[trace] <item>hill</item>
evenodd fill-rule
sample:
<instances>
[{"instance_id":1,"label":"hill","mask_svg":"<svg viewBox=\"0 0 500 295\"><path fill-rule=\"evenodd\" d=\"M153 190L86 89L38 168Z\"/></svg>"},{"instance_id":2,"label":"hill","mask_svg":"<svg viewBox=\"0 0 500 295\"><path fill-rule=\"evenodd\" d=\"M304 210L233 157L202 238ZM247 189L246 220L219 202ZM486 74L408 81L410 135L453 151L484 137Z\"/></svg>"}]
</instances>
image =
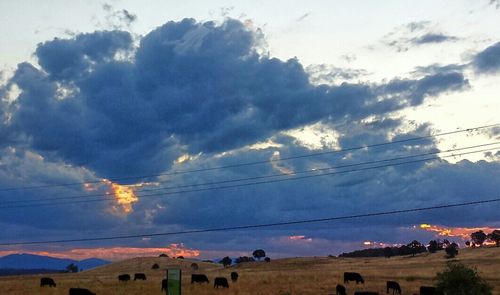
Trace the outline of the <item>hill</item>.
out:
<instances>
[{"instance_id":1,"label":"hill","mask_svg":"<svg viewBox=\"0 0 500 295\"><path fill-rule=\"evenodd\" d=\"M361 273L366 281L364 285L351 283L346 285L349 294L353 294L355 290L374 290L385 295L385 281L394 280L400 283L404 295L418 293L418 288L422 285L432 285L435 274L444 268L447 261L442 252L433 254L425 253L414 257L406 256L388 258L352 258L308 257L274 259L270 262L251 262L224 268L219 264L201 262L187 259L178 259L151 257L129 259L75 274L60 274L50 275L57 281L58 287L41 289L39 285L40 276L17 276L0 278L0 290L6 295L35 294L67 294L68 287L77 287L88 288L100 295L123 294L163 294L160 289L161 279L165 277L165 270L169 267L180 267L183 271L183 294L189 295L236 294L240 295L297 294L325 295L334 293L336 283L342 283L343 271L355 271ZM500 295L500 248L478 248L474 249L461 249L457 259L467 265L476 267L484 278L495 287L494 294ZM199 267L196 273L205 273L213 284L213 278L220 276L229 278L232 271L239 272L239 280L235 283L230 282L230 289L225 291L214 289L212 284L190 284L191 265L195 261ZM137 272L144 272L148 281L133 281L120 284L117 279L118 274L127 273L132 275ZM157 270L150 269L156 262L161 268Z\"/></svg>"},{"instance_id":2,"label":"hill","mask_svg":"<svg viewBox=\"0 0 500 295\"><path fill-rule=\"evenodd\" d=\"M67 266L72 263L76 265L81 269L89 269L111 263L110 262L102 259L92 258L79 261L71 259L64 259L46 256L27 254L13 254L1 257L0 258L0 273L2 273L2 268L4 273L8 269L10 274L11 273L16 271L25 273L30 272L32 273L38 271L51 272L65 270Z\"/></svg>"}]
</instances>

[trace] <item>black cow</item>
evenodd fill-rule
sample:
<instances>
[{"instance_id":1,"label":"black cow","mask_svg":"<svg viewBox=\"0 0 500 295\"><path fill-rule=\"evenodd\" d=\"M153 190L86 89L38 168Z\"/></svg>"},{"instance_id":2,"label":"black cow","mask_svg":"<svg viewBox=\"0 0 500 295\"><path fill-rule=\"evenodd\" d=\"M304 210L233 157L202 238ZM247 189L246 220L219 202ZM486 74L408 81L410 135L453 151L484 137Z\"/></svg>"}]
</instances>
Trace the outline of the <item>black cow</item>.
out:
<instances>
[{"instance_id":1,"label":"black cow","mask_svg":"<svg viewBox=\"0 0 500 295\"><path fill-rule=\"evenodd\" d=\"M220 287L225 288L229 288L228 280L226 278L222 277L216 277L214 281L214 288L218 288Z\"/></svg>"},{"instance_id":2,"label":"black cow","mask_svg":"<svg viewBox=\"0 0 500 295\"><path fill-rule=\"evenodd\" d=\"M344 283L348 283L350 281L356 281L356 284L360 283L364 284L364 280L360 274L355 272L344 272Z\"/></svg>"},{"instance_id":3,"label":"black cow","mask_svg":"<svg viewBox=\"0 0 500 295\"><path fill-rule=\"evenodd\" d=\"M353 294L356 295L379 295L379 293L378 292L364 291L357 291Z\"/></svg>"},{"instance_id":4,"label":"black cow","mask_svg":"<svg viewBox=\"0 0 500 295\"><path fill-rule=\"evenodd\" d=\"M206 275L204 274L192 274L191 277L191 283L205 283L203 282L209 283L209 281Z\"/></svg>"},{"instance_id":5,"label":"black cow","mask_svg":"<svg viewBox=\"0 0 500 295\"><path fill-rule=\"evenodd\" d=\"M130 280L131 278L129 274L122 274L118 276L118 280L121 282L125 282Z\"/></svg>"},{"instance_id":6,"label":"black cow","mask_svg":"<svg viewBox=\"0 0 500 295\"><path fill-rule=\"evenodd\" d=\"M438 295L439 293L437 292L435 287L427 286L421 286L420 289L420 295Z\"/></svg>"},{"instance_id":7,"label":"black cow","mask_svg":"<svg viewBox=\"0 0 500 295\"><path fill-rule=\"evenodd\" d=\"M401 294L401 288L398 282L392 281L387 281L386 286L387 290L386 293L389 293L389 290L392 289L392 294L396 293L394 292L399 292L397 293Z\"/></svg>"},{"instance_id":8,"label":"black cow","mask_svg":"<svg viewBox=\"0 0 500 295\"><path fill-rule=\"evenodd\" d=\"M161 291L166 291L168 288L168 279L163 279L161 285Z\"/></svg>"},{"instance_id":9,"label":"black cow","mask_svg":"<svg viewBox=\"0 0 500 295\"><path fill-rule=\"evenodd\" d=\"M146 280L146 275L143 273L135 273L134 276L134 281L137 280Z\"/></svg>"},{"instance_id":10,"label":"black cow","mask_svg":"<svg viewBox=\"0 0 500 295\"><path fill-rule=\"evenodd\" d=\"M336 295L347 295L346 289L343 285L337 284L336 289Z\"/></svg>"},{"instance_id":11,"label":"black cow","mask_svg":"<svg viewBox=\"0 0 500 295\"><path fill-rule=\"evenodd\" d=\"M238 280L238 276L239 276L237 272L231 272L231 278L232 282L236 282Z\"/></svg>"},{"instance_id":12,"label":"black cow","mask_svg":"<svg viewBox=\"0 0 500 295\"><path fill-rule=\"evenodd\" d=\"M81 288L70 288L69 291L69 295L96 295L96 294L87 289Z\"/></svg>"},{"instance_id":13,"label":"black cow","mask_svg":"<svg viewBox=\"0 0 500 295\"><path fill-rule=\"evenodd\" d=\"M48 286L51 287L56 287L56 285L55 281L51 278L47 277L43 277L42 279L41 277L40 283L40 287Z\"/></svg>"}]
</instances>

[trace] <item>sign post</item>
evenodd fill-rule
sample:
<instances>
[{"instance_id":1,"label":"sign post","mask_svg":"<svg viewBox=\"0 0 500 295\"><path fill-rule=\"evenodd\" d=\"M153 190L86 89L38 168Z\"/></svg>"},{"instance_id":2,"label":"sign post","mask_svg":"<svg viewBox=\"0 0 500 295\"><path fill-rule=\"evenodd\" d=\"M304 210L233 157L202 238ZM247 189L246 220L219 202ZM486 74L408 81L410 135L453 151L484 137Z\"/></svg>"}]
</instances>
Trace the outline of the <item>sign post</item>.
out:
<instances>
[{"instance_id":1,"label":"sign post","mask_svg":"<svg viewBox=\"0 0 500 295\"><path fill-rule=\"evenodd\" d=\"M181 269L177 268L173 268L171 269L167 269L167 277L168 281L167 288L167 295L181 295L181 284L182 280Z\"/></svg>"}]
</instances>

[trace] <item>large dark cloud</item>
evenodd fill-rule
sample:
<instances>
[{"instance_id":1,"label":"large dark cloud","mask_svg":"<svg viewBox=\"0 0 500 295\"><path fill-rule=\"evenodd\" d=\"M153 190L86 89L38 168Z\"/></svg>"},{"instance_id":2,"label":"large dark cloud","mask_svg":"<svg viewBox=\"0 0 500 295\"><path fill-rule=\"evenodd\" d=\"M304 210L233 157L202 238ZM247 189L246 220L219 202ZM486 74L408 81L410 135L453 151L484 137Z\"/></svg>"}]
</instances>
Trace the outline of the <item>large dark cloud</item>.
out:
<instances>
[{"instance_id":1,"label":"large dark cloud","mask_svg":"<svg viewBox=\"0 0 500 295\"><path fill-rule=\"evenodd\" d=\"M169 169L171 161L183 153L215 153L229 150L265 139L277 132L299 127L326 119L335 120L347 117L355 121L374 114L383 114L421 103L424 97L465 88L468 82L460 73L453 73L429 75L418 79L395 80L386 85L358 84L343 83L337 86L313 85L303 67L296 58L285 61L258 54L256 48L262 36L235 20L228 20L220 25L213 22L198 23L190 18L177 22L170 22L154 30L142 38L138 47L132 50L132 39L129 33L121 31L109 31L81 34L69 39L56 39L38 45L36 53L41 70L28 63L21 63L9 83L17 85L23 91L11 106L11 120L7 126L14 134L26 136L34 149L49 158L60 158L76 165L84 165L104 177L135 174L156 173Z\"/></svg>"},{"instance_id":2,"label":"large dark cloud","mask_svg":"<svg viewBox=\"0 0 500 295\"><path fill-rule=\"evenodd\" d=\"M318 149L322 151L359 146L431 134L432 126L412 124L393 112L422 104L426 98L453 91L465 91L469 85L460 65L425 67L405 78L399 77L380 83L338 83L339 72L326 73L322 79L335 82L331 84L318 84L296 59L282 60L258 53L263 36L232 19L220 24L186 19L179 22L169 22L136 41L125 31L110 31L81 34L69 39L57 39L39 44L36 51L39 66L21 62L13 76L1 90L4 96L18 86L20 94L13 100L0 103L0 135L8 135L0 145L0 187L82 182L99 177L127 176L186 170L258 161L265 162L272 158L306 154L312 152L294 137L282 132L315 124L338 133L338 141L335 147L325 144ZM490 197L499 187L495 177L484 177L498 174L498 162L461 162L454 164L437 160L433 165L420 163L285 182L206 191L148 196L151 188L185 186L183 190L201 187L188 185L275 174L279 172L279 166L268 164L157 177L161 187L148 187L139 191L140 200L129 215L119 217L108 214L108 203L87 203L26 208L19 215L19 208L1 209L0 224L9 228L7 239L31 237L35 239L64 237L136 234L326 217L423 206ZM403 242L409 237L407 227L420 222L477 225L496 221L492 207L459 211L448 211L438 214L420 213L367 220L357 220L252 231L158 238L147 241L127 240L129 246L156 246L183 241L187 246L211 250L251 250L265 246L274 253L309 254L315 249L326 255L347 249L361 239ZM279 164L290 170L299 171L378 160L437 150L435 140L429 138L416 142L302 159ZM0 191L0 198L10 200L83 195L81 186L67 186L28 191ZM290 246L286 236L293 234L312 237L315 247ZM199 156L195 160L174 164L173 160L186 153ZM266 148L247 148L252 144L271 139L275 144ZM115 241L100 245L114 245Z\"/></svg>"},{"instance_id":3,"label":"large dark cloud","mask_svg":"<svg viewBox=\"0 0 500 295\"><path fill-rule=\"evenodd\" d=\"M472 63L474 67L476 72L481 73L487 73L492 74L500 72L500 41L488 47L474 56Z\"/></svg>"}]
</instances>

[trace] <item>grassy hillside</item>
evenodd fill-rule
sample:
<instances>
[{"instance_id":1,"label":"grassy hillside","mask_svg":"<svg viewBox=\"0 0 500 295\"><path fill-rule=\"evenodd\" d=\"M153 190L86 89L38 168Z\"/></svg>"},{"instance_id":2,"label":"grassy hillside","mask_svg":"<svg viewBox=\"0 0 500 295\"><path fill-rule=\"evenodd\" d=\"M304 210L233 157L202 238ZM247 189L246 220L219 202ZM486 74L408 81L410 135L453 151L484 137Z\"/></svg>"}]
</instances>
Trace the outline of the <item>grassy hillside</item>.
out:
<instances>
[{"instance_id":1,"label":"grassy hillside","mask_svg":"<svg viewBox=\"0 0 500 295\"><path fill-rule=\"evenodd\" d=\"M167 267L179 266L183 271L183 294L203 295L208 294L264 295L273 294L332 294L337 283L342 283L343 271L355 271L362 274L366 282L364 286L351 283L347 285L348 294L352 294L356 290L375 290L385 295L385 280L395 280L399 282L405 295L417 293L420 285L431 285L436 272L441 270L447 261L444 257L444 252L433 254L423 254L415 257L371 258L335 258L315 257L278 259L267 263L246 263L225 269L217 264L198 262L199 270L195 273L204 273L209 277L211 285L190 285L191 261L154 257L138 258L122 261L76 274L63 274L51 275L57 282L57 288L39 288L39 276L17 276L0 278L0 293L16 295L25 294L67 294L69 287L89 288L98 295L113 294L160 294L160 283ZM468 265L475 266L486 280L495 287L494 294L500 294L500 248L486 248L482 249L461 249L457 259ZM213 290L213 277L222 276L229 278L231 271L237 271L240 276L239 281L226 290ZM136 272L143 272L149 277L147 281L132 281L120 284L117 279L118 274L127 273L132 275ZM157 262L160 266L160 270L152 270L151 266Z\"/></svg>"}]
</instances>

